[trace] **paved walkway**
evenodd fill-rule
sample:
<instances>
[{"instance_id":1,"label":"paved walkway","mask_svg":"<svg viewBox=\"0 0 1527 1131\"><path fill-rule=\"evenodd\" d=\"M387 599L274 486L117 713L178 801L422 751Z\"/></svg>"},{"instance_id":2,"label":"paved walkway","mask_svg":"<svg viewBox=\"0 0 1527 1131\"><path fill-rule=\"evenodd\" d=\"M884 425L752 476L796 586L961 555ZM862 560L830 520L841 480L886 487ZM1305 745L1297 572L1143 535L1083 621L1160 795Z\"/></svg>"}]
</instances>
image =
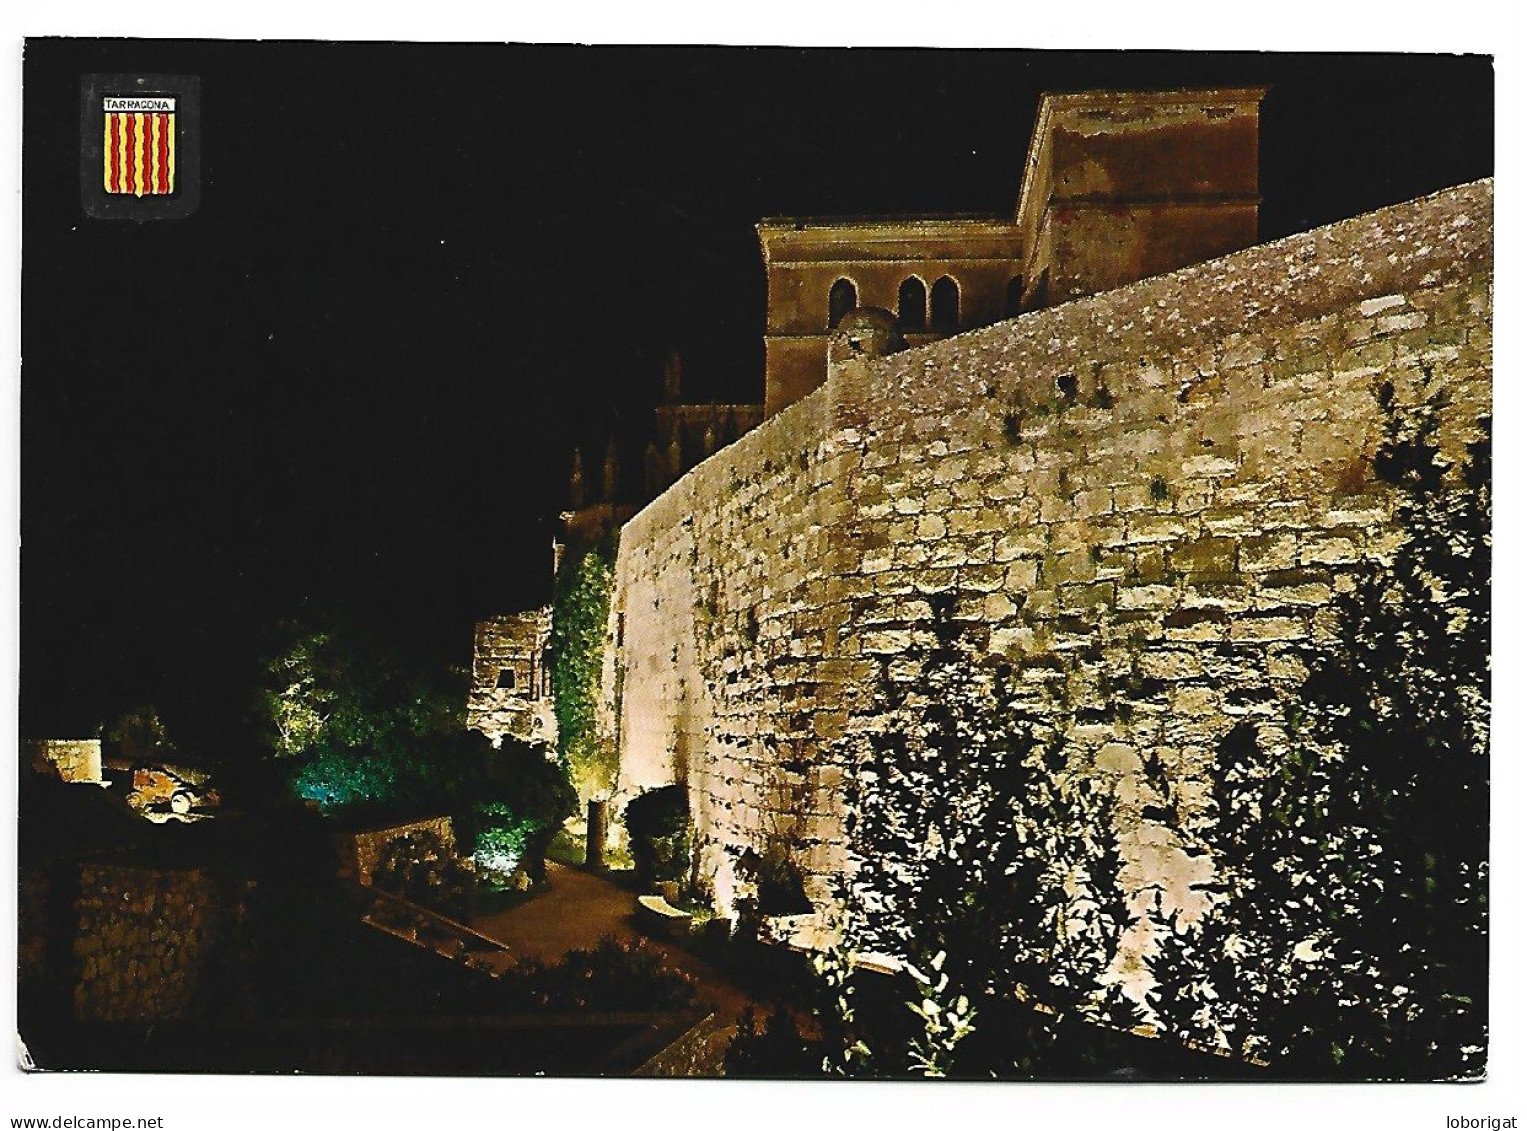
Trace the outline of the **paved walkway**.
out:
<instances>
[{"instance_id":1,"label":"paved walkway","mask_svg":"<svg viewBox=\"0 0 1527 1131\"><path fill-rule=\"evenodd\" d=\"M623 942L639 938L648 946L662 954L667 965L693 978L697 999L716 1013L718 1021L731 1025L745 1006L757 1003L723 974L682 948L639 932L634 921L635 895L601 876L547 861L548 889L525 903L503 911L474 916L470 924L476 931L503 944L514 959L533 957L553 962L570 951L592 949L601 938L612 935Z\"/></svg>"}]
</instances>

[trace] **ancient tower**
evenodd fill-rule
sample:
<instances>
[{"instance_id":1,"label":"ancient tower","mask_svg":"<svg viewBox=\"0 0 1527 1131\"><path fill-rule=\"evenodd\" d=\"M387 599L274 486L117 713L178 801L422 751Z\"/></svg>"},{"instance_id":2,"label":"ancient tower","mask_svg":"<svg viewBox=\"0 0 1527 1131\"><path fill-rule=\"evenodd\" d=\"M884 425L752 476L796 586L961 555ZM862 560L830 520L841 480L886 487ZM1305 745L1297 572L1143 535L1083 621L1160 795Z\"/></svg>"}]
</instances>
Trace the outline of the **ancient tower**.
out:
<instances>
[{"instance_id":1,"label":"ancient tower","mask_svg":"<svg viewBox=\"0 0 1527 1131\"><path fill-rule=\"evenodd\" d=\"M765 415L772 415L820 386L825 378L827 344L833 329L848 311L867 306L891 310L911 347L1032 310L1111 289L1253 245L1257 238L1257 137L1261 88L1230 90L1053 94L1042 97L1014 213L1006 217L936 216L882 220L771 218L757 225L768 285L765 343Z\"/></svg>"}]
</instances>

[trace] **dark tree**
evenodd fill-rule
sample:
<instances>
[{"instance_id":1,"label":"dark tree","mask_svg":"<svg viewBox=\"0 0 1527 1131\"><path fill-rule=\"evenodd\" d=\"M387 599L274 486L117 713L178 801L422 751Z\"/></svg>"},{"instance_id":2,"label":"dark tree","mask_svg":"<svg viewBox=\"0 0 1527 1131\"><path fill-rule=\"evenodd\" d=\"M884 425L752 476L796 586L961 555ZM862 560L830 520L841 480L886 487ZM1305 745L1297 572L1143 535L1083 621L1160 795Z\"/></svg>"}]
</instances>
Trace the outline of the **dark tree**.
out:
<instances>
[{"instance_id":1,"label":"dark tree","mask_svg":"<svg viewBox=\"0 0 1527 1131\"><path fill-rule=\"evenodd\" d=\"M1407 536L1391 562L1371 561L1360 570L1353 591L1337 598L1338 645L1308 659L1309 674L1283 728L1234 729L1220 750L1225 767L1218 868L1225 893L1212 919L1195 930L1162 923L1156 1008L1168 1028L1182 1035L1220 1041L1298 1076L1452 1078L1482 1073L1486 1045L1487 862L1491 495L1489 421L1461 467L1451 467L1439 456L1439 397L1411 416L1400 412L1387 385L1379 393L1388 433L1374 470L1402 494L1396 517Z\"/></svg>"},{"instance_id":2,"label":"dark tree","mask_svg":"<svg viewBox=\"0 0 1527 1131\"><path fill-rule=\"evenodd\" d=\"M1129 916L1117 888L1120 862L1112 821L1113 796L1103 784L1067 775L1062 743L1021 707L1011 665L990 662L964 637L950 598L934 597L930 641L904 657L923 673L916 681L900 681L888 671L880 683L880 708L900 725L866 737L850 768L850 845L857 867L849 883L847 937L855 950L887 953L926 971L941 953L951 999L964 994L975 1004L975 1031L959 1044L953 1061L956 1075L1028 1075L1054 1034L1053 1014L1034 1007L1118 1020L1130 1011L1097 981L1114 957Z\"/></svg>"}]
</instances>

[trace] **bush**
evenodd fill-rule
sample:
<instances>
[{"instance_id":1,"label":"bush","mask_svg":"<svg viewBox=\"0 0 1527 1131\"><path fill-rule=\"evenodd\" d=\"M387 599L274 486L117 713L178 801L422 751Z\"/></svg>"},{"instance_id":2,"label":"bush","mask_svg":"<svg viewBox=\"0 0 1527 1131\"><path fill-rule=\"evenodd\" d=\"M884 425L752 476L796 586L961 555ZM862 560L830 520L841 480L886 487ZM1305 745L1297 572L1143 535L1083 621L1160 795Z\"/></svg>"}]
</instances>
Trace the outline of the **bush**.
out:
<instances>
[{"instance_id":1,"label":"bush","mask_svg":"<svg viewBox=\"0 0 1527 1131\"><path fill-rule=\"evenodd\" d=\"M757 886L756 909L761 915L781 915L804 914L813 911L813 906L805 892L804 883L799 870L783 848L776 843L770 843L762 854L751 848L743 850L737 861L738 877Z\"/></svg>"},{"instance_id":2,"label":"bush","mask_svg":"<svg viewBox=\"0 0 1527 1131\"><path fill-rule=\"evenodd\" d=\"M447 848L440 835L428 830L416 830L389 842L373 875L375 885L449 917L463 920L469 913L472 875Z\"/></svg>"},{"instance_id":3,"label":"bush","mask_svg":"<svg viewBox=\"0 0 1527 1131\"><path fill-rule=\"evenodd\" d=\"M473 844L473 857L482 878L504 882L510 879L525 856L527 844L540 827L534 819L519 816L503 802L492 802L476 807L476 834Z\"/></svg>"},{"instance_id":4,"label":"bush","mask_svg":"<svg viewBox=\"0 0 1527 1131\"><path fill-rule=\"evenodd\" d=\"M530 958L511 969L499 981L514 1007L537 1009L581 1009L590 1007L609 1012L685 1009L695 1003L694 985L687 976L664 965L661 955L639 940L623 942L606 935L591 951L573 950L559 962L549 964Z\"/></svg>"},{"instance_id":5,"label":"bush","mask_svg":"<svg viewBox=\"0 0 1527 1131\"><path fill-rule=\"evenodd\" d=\"M348 820L381 821L443 813L451 815L464 849L469 846L479 863L498 873L522 866L534 881L544 877L544 854L553 836L576 810L577 798L565 768L546 750L508 739L496 750L480 733L465 731L417 740L409 747L333 747L325 744L301 766L292 781L297 794L315 802L326 815L343 813Z\"/></svg>"},{"instance_id":6,"label":"bush","mask_svg":"<svg viewBox=\"0 0 1527 1131\"><path fill-rule=\"evenodd\" d=\"M116 719L106 733L107 744L118 755L136 763L174 756L176 746L168 738L157 708L152 705L144 705L124 713Z\"/></svg>"},{"instance_id":7,"label":"bush","mask_svg":"<svg viewBox=\"0 0 1527 1131\"><path fill-rule=\"evenodd\" d=\"M638 878L651 885L667 881L683 882L688 879L691 864L693 833L688 804L687 789L682 782L645 792L627 804L624 817Z\"/></svg>"},{"instance_id":8,"label":"bush","mask_svg":"<svg viewBox=\"0 0 1527 1131\"><path fill-rule=\"evenodd\" d=\"M794 1018L788 1010L777 1007L767 1014L760 1027L754 1007L749 1004L739 1018L737 1029L724 1054L724 1074L729 1077L756 1078L808 1078L822 1075L823 1052L814 1041L802 1034Z\"/></svg>"},{"instance_id":9,"label":"bush","mask_svg":"<svg viewBox=\"0 0 1527 1131\"><path fill-rule=\"evenodd\" d=\"M290 785L299 798L316 803L321 812L327 813L360 807L373 807L384 810L397 801L413 771L410 761L394 752L358 747L324 745L310 756L292 777Z\"/></svg>"},{"instance_id":10,"label":"bush","mask_svg":"<svg viewBox=\"0 0 1527 1131\"><path fill-rule=\"evenodd\" d=\"M425 670L414 667L391 645L353 627L344 629L309 619L308 623L286 622L277 629L279 641L264 662L265 675L256 706L265 726L264 743L268 753L277 758L309 758L327 751L371 750L404 757L422 741L438 740L464 730L467 673L459 668Z\"/></svg>"},{"instance_id":11,"label":"bush","mask_svg":"<svg viewBox=\"0 0 1527 1131\"><path fill-rule=\"evenodd\" d=\"M482 795L501 800L516 814L535 821L546 830L555 829L576 812L578 800L566 770L546 748L537 747L505 738L500 749L489 751L485 758L484 772L480 781L472 783Z\"/></svg>"},{"instance_id":12,"label":"bush","mask_svg":"<svg viewBox=\"0 0 1527 1131\"><path fill-rule=\"evenodd\" d=\"M849 850L855 866L847 883L845 941L852 950L891 955L927 970L939 954L951 1002L965 996L983 1022L933 1067L947 1073L1022 1078L1044 1051L1044 1032L1025 1028L1024 1040L989 1040L990 1022L1020 997L1031 996L1057 1012L1076 1012L1125 1030L1137 1023L1136 1011L1117 984L1102 984L1131 916L1118 880L1123 866L1113 825L1114 798L1107 784L1065 774L1065 747L1057 734L1032 717L1024 706L1020 672L984 651L984 644L958 617L950 595L933 595L929 639L907 653L924 667L925 677L916 689L883 675L876 702L901 725L846 740Z\"/></svg>"},{"instance_id":13,"label":"bush","mask_svg":"<svg viewBox=\"0 0 1527 1131\"><path fill-rule=\"evenodd\" d=\"M465 843L471 843L479 863L500 872L522 866L533 881L544 878L546 849L561 826L576 811L577 799L565 767L544 749L506 738L501 748L494 750L483 741L484 750L454 767L449 801Z\"/></svg>"},{"instance_id":14,"label":"bush","mask_svg":"<svg viewBox=\"0 0 1527 1131\"><path fill-rule=\"evenodd\" d=\"M1220 803L1220 897L1213 915L1193 925L1156 919L1162 950L1151 966L1163 1025L1180 1036L1264 1058L1281 1074L1300 1077L1459 1079L1483 1073L1487 1041L1488 866L1491 484L1488 418L1462 467L1444 461L1439 438L1441 398L1402 414L1385 385L1379 391L1388 436L1373 461L1375 474L1400 492L1395 518L1407 536L1388 562L1374 559L1356 571L1356 586L1333 602L1333 643L1307 658L1308 675L1280 728L1238 725L1220 746L1225 782Z\"/></svg>"}]
</instances>

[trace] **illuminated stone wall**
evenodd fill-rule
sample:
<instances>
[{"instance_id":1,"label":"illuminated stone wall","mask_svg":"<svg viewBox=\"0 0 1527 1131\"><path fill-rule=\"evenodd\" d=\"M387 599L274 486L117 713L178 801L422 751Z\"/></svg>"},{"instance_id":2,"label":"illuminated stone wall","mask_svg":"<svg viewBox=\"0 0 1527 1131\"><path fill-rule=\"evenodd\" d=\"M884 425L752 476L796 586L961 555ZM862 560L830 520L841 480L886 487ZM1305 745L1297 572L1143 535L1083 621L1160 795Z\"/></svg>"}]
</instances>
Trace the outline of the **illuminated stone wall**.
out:
<instances>
[{"instance_id":1,"label":"illuminated stone wall","mask_svg":"<svg viewBox=\"0 0 1527 1131\"><path fill-rule=\"evenodd\" d=\"M468 725L498 742L504 735L548 745L556 744L557 728L546 663L546 648L551 626L551 612L548 607L491 618L475 625L471 686L468 703Z\"/></svg>"},{"instance_id":2,"label":"illuminated stone wall","mask_svg":"<svg viewBox=\"0 0 1527 1131\"><path fill-rule=\"evenodd\" d=\"M48 739L34 740L24 743L28 759L34 769L55 774L65 782L100 784L103 780L102 747L100 738L84 739Z\"/></svg>"},{"instance_id":3,"label":"illuminated stone wall","mask_svg":"<svg viewBox=\"0 0 1527 1131\"><path fill-rule=\"evenodd\" d=\"M616 570L608 722L622 756L621 795L675 780L688 781L701 846L700 876L725 908L748 887L735 866L741 850L783 846L824 910L845 855L838 741L847 734L899 725L876 711L875 682L919 679L904 653L929 630L931 594L951 595L959 617L1020 672L1029 709L1066 738L1070 770L1113 782L1125 889L1140 901L1159 887L1166 912L1199 913L1211 858L1186 855L1178 831L1146 817L1154 798L1140 768L1145 751L1161 759L1191 822L1213 799L1216 743L1238 719L1271 717L1304 676L1298 647L1332 638L1332 596L1351 587L1358 562L1393 552L1395 497L1370 475L1383 427L1376 391L1391 383L1402 408L1444 393L1442 454L1457 461L1490 409L1493 182L1483 181L902 353L843 366L819 389L684 478L624 527ZM1146 941L1142 922L1121 961L1135 962Z\"/></svg>"},{"instance_id":4,"label":"illuminated stone wall","mask_svg":"<svg viewBox=\"0 0 1527 1131\"><path fill-rule=\"evenodd\" d=\"M612 657L605 679L611 711L604 724L622 752L615 811L642 789L687 780L698 827L698 875L728 908L736 891L735 851L772 842L805 854L813 894L826 899L825 876L841 866L837 774L825 762L820 704L841 702L854 680L867 674L836 662L836 633L850 615L841 580L850 567L842 534L848 511L841 484L855 453L821 416L827 390L821 390L781 412L681 479L623 528L611 614Z\"/></svg>"}]
</instances>

